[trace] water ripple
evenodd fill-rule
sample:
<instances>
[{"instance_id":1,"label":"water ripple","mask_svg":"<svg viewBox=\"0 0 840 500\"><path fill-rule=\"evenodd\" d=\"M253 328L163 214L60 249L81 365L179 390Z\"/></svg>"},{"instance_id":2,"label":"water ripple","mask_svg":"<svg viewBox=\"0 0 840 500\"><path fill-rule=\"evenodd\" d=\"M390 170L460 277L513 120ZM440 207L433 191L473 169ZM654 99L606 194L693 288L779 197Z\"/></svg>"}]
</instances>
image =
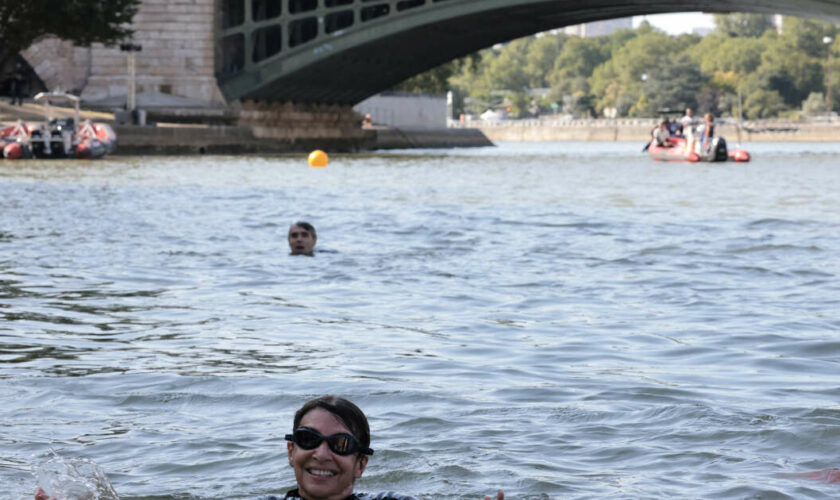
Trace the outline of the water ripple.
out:
<instances>
[{"instance_id":1,"label":"water ripple","mask_svg":"<svg viewBox=\"0 0 840 500\"><path fill-rule=\"evenodd\" d=\"M93 459L105 469L123 499L252 499L293 486L283 438L295 409L314 394L340 393L357 402L370 415L375 452L359 490L396 490L426 498L479 498L502 486L511 498L836 498L837 486L803 479L801 472L835 467L840 428L838 359L840 247L836 171L840 153L827 144L803 163L794 145L758 145L750 165L663 165L639 156L637 145L616 143L593 150L589 144L505 145L495 149L335 156L328 169L313 171L298 156L119 159L90 163L31 163L0 167L0 401L1 480L14 500L32 498L31 466L56 449L65 456ZM318 227L320 253L312 258L289 257L284 234L289 222L308 219Z\"/></svg>"}]
</instances>

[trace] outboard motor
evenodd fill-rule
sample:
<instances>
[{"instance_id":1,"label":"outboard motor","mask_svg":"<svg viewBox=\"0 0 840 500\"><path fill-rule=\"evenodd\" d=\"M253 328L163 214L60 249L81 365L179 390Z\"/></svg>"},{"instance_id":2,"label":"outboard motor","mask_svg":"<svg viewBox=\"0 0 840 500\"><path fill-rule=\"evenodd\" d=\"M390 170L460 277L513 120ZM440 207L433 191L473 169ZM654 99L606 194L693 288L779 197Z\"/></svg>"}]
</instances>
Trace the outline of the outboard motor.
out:
<instances>
[{"instance_id":1,"label":"outboard motor","mask_svg":"<svg viewBox=\"0 0 840 500\"><path fill-rule=\"evenodd\" d=\"M49 140L44 140L42 130L40 127L33 130L30 135L30 146L32 155L36 158L42 158L47 157L47 147Z\"/></svg>"},{"instance_id":2,"label":"outboard motor","mask_svg":"<svg viewBox=\"0 0 840 500\"><path fill-rule=\"evenodd\" d=\"M712 144L713 162L724 162L728 160L728 154L726 142L724 138L720 137L715 137Z\"/></svg>"}]
</instances>

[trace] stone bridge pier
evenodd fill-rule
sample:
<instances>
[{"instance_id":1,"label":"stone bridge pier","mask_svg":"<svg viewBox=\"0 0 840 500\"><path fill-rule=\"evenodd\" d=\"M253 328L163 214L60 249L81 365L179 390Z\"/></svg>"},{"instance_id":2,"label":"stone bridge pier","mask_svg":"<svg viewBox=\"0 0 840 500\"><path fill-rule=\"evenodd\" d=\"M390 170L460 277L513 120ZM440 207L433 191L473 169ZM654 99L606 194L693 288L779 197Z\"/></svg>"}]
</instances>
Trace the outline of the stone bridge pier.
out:
<instances>
[{"instance_id":1,"label":"stone bridge pier","mask_svg":"<svg viewBox=\"0 0 840 500\"><path fill-rule=\"evenodd\" d=\"M223 107L228 104L219 89L214 71L214 29L217 12L216 0L143 0L132 24L135 33L132 41L142 46L142 51L136 54L136 89L140 106L149 105L179 107ZM106 47L96 43L90 47L76 47L72 44L50 37L36 43L21 53L49 90L60 89L77 93L89 105L118 106L126 102L127 88L127 54L120 51L118 47Z\"/></svg>"},{"instance_id":2,"label":"stone bridge pier","mask_svg":"<svg viewBox=\"0 0 840 500\"><path fill-rule=\"evenodd\" d=\"M255 137L262 139L273 139L294 144L300 141L308 139L335 140L342 139L361 143L369 134L361 128L362 116L353 110L350 105L324 104L301 104L246 101L239 111L239 124L249 126L252 130Z\"/></svg>"}]
</instances>

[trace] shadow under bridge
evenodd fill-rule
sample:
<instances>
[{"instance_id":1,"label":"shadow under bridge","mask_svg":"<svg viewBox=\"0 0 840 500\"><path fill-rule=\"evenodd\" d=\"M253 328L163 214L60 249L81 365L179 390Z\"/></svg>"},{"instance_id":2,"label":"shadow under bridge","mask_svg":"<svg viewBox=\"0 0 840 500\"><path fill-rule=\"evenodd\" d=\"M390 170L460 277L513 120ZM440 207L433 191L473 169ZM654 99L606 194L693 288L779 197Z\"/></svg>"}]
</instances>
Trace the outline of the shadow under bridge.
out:
<instances>
[{"instance_id":1,"label":"shadow under bridge","mask_svg":"<svg viewBox=\"0 0 840 500\"><path fill-rule=\"evenodd\" d=\"M217 0L216 73L220 87L228 100L260 100L277 102L355 104L404 80L455 58L464 56L497 43L563 26L627 16L686 11L775 13L840 20L840 0L752 0L735 2L731 0L554 0L546 1L524 0Z\"/></svg>"}]
</instances>

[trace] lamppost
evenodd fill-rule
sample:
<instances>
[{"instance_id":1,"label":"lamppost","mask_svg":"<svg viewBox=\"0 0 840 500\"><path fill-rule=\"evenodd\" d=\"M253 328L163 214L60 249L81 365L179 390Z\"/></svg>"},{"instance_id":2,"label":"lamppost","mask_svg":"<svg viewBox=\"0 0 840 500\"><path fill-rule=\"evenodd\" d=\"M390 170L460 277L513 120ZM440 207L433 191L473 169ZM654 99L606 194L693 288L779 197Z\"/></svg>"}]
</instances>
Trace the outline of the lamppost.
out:
<instances>
[{"instance_id":1,"label":"lamppost","mask_svg":"<svg viewBox=\"0 0 840 500\"><path fill-rule=\"evenodd\" d=\"M141 51L143 46L130 42L126 43L120 44L120 50L123 52L128 52L128 68L127 91L127 101L126 105L128 111L134 111L136 107L136 90L135 53Z\"/></svg>"},{"instance_id":2,"label":"lamppost","mask_svg":"<svg viewBox=\"0 0 840 500\"><path fill-rule=\"evenodd\" d=\"M829 36L825 36L823 39L823 43L827 46L827 64L826 68L827 76L827 95L826 100L827 106L827 110L829 114L833 111L832 104L832 86L831 63L831 53L833 38Z\"/></svg>"}]
</instances>

